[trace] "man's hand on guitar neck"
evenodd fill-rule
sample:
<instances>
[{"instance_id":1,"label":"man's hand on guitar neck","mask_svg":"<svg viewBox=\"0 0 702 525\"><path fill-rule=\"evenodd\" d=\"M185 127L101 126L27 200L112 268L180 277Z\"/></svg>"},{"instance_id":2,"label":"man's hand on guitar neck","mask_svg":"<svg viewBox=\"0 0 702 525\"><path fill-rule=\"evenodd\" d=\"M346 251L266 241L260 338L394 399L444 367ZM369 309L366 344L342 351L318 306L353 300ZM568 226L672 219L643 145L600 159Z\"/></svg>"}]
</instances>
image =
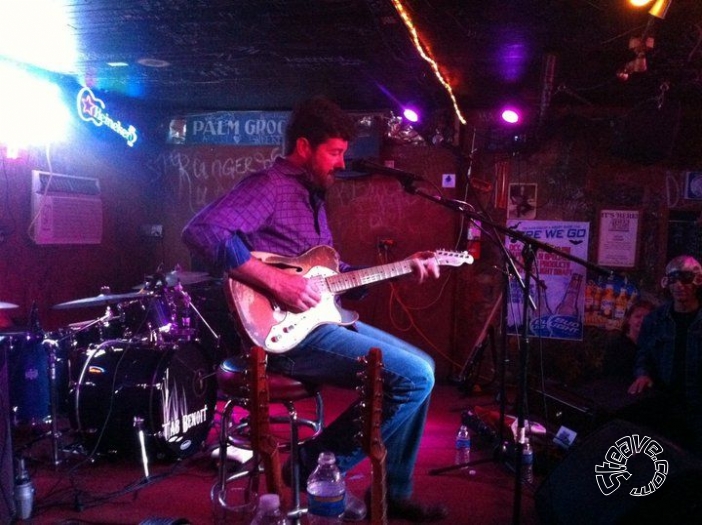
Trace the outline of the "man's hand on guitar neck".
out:
<instances>
[{"instance_id":1,"label":"man's hand on guitar neck","mask_svg":"<svg viewBox=\"0 0 702 525\"><path fill-rule=\"evenodd\" d=\"M281 308L296 313L304 312L317 305L322 297L313 279L309 279L303 276L286 272L272 265L266 264L255 258L252 258L245 263L235 269L230 270L229 274L233 278L268 291Z\"/></svg>"},{"instance_id":2,"label":"man's hand on guitar neck","mask_svg":"<svg viewBox=\"0 0 702 525\"><path fill-rule=\"evenodd\" d=\"M413 274L420 284L430 276L436 278L440 277L439 265L434 252L432 251L420 251L407 258L410 263L413 273Z\"/></svg>"}]
</instances>

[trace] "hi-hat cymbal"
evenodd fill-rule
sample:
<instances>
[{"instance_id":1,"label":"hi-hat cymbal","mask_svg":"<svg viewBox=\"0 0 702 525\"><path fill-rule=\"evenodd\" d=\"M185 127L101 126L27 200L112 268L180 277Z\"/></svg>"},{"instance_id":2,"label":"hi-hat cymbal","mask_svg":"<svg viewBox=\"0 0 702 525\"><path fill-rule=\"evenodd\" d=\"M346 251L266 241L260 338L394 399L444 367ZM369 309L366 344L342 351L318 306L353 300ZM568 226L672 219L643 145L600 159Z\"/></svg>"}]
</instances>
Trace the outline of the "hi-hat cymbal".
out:
<instances>
[{"instance_id":1,"label":"hi-hat cymbal","mask_svg":"<svg viewBox=\"0 0 702 525\"><path fill-rule=\"evenodd\" d=\"M170 272L162 274L157 274L146 276L146 282L134 288L140 288L149 287L149 285L165 284L165 286L175 286L179 283L183 285L189 285L209 281L213 279L207 272L196 272L179 270L175 270Z\"/></svg>"},{"instance_id":2,"label":"hi-hat cymbal","mask_svg":"<svg viewBox=\"0 0 702 525\"><path fill-rule=\"evenodd\" d=\"M61 309L80 308L100 306L105 306L134 299L144 298L149 295L142 292L129 292L131 293L117 294L104 294L102 293L97 296L70 301L58 304L53 307L55 309Z\"/></svg>"},{"instance_id":3,"label":"hi-hat cymbal","mask_svg":"<svg viewBox=\"0 0 702 525\"><path fill-rule=\"evenodd\" d=\"M0 309L11 309L16 308L19 306L17 305L12 303L0 301Z\"/></svg>"}]
</instances>

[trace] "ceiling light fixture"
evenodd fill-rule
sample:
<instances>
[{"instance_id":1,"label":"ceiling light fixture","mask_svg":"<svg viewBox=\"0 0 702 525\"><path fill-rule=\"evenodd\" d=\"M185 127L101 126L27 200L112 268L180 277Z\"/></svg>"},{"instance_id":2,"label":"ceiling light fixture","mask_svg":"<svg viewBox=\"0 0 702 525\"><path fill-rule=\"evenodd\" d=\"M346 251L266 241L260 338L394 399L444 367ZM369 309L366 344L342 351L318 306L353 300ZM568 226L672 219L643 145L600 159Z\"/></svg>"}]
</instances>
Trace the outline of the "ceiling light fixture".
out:
<instances>
[{"instance_id":1,"label":"ceiling light fixture","mask_svg":"<svg viewBox=\"0 0 702 525\"><path fill-rule=\"evenodd\" d=\"M148 67L158 68L162 68L170 66L170 63L164 60L153 58L142 58L137 60L138 64Z\"/></svg>"},{"instance_id":2,"label":"ceiling light fixture","mask_svg":"<svg viewBox=\"0 0 702 525\"><path fill-rule=\"evenodd\" d=\"M510 107L505 107L501 113L501 117L504 122L508 124L515 124L519 123L521 119L518 110Z\"/></svg>"},{"instance_id":3,"label":"ceiling light fixture","mask_svg":"<svg viewBox=\"0 0 702 525\"><path fill-rule=\"evenodd\" d=\"M656 1L649 11L649 14L655 17L660 19L664 19L671 4L672 4L672 0L656 0Z\"/></svg>"},{"instance_id":4,"label":"ceiling light fixture","mask_svg":"<svg viewBox=\"0 0 702 525\"><path fill-rule=\"evenodd\" d=\"M629 4L634 7L637 8L643 7L653 3L652 7L648 11L650 15L660 19L664 19L671 4L672 4L672 0L629 0Z\"/></svg>"},{"instance_id":5,"label":"ceiling light fixture","mask_svg":"<svg viewBox=\"0 0 702 525\"><path fill-rule=\"evenodd\" d=\"M392 0L393 5L400 16L403 22L409 31L415 47L422 58L429 63L435 75L439 81L444 87L448 93L453 105L454 111L461 124L466 124L466 120L463 116L458 105L452 88L439 70L439 66L435 59L431 56L431 52L423 45L416 30L416 28L409 14L403 5L400 0Z\"/></svg>"},{"instance_id":6,"label":"ceiling light fixture","mask_svg":"<svg viewBox=\"0 0 702 525\"><path fill-rule=\"evenodd\" d=\"M413 123L417 123L420 119L419 113L414 109L410 107L405 107L403 110L403 114L404 118Z\"/></svg>"}]
</instances>

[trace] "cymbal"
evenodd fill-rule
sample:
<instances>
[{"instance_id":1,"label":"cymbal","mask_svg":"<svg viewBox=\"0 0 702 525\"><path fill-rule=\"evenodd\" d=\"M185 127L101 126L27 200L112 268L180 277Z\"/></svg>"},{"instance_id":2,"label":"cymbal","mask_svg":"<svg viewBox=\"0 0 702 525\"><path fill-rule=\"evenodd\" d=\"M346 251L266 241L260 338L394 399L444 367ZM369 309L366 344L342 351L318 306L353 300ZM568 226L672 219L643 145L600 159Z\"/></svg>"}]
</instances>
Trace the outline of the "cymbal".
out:
<instances>
[{"instance_id":1,"label":"cymbal","mask_svg":"<svg viewBox=\"0 0 702 525\"><path fill-rule=\"evenodd\" d=\"M147 294L140 292L129 292L131 293L117 294L104 294L102 293L96 296L66 302L58 304L53 307L55 309L61 309L80 308L100 306L105 306L130 300L147 297Z\"/></svg>"},{"instance_id":2,"label":"cymbal","mask_svg":"<svg viewBox=\"0 0 702 525\"><path fill-rule=\"evenodd\" d=\"M143 288L152 283L157 284L160 282L163 283L167 286L175 286L179 283L183 285L189 285L209 281L213 279L207 272L196 272L179 270L175 270L164 274L157 274L146 276L146 282L134 288Z\"/></svg>"},{"instance_id":3,"label":"cymbal","mask_svg":"<svg viewBox=\"0 0 702 525\"><path fill-rule=\"evenodd\" d=\"M0 301L0 309L11 309L16 308L19 306L17 305L12 303Z\"/></svg>"}]
</instances>

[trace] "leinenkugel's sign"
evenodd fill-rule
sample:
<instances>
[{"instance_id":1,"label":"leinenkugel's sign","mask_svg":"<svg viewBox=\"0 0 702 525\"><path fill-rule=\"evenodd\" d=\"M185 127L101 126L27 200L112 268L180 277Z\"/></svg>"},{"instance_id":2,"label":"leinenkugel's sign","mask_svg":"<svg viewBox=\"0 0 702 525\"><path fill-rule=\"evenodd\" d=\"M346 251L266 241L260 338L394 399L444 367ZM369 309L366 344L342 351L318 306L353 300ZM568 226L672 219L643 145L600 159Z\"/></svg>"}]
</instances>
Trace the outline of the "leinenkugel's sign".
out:
<instances>
[{"instance_id":1,"label":"leinenkugel's sign","mask_svg":"<svg viewBox=\"0 0 702 525\"><path fill-rule=\"evenodd\" d=\"M137 139L137 129L132 125L125 126L121 121L111 116L105 109L105 103L94 95L90 88L84 87L78 93L76 102L78 115L83 120L87 122L92 122L95 126L100 127L104 125L122 137L126 142L128 146L132 147Z\"/></svg>"}]
</instances>

